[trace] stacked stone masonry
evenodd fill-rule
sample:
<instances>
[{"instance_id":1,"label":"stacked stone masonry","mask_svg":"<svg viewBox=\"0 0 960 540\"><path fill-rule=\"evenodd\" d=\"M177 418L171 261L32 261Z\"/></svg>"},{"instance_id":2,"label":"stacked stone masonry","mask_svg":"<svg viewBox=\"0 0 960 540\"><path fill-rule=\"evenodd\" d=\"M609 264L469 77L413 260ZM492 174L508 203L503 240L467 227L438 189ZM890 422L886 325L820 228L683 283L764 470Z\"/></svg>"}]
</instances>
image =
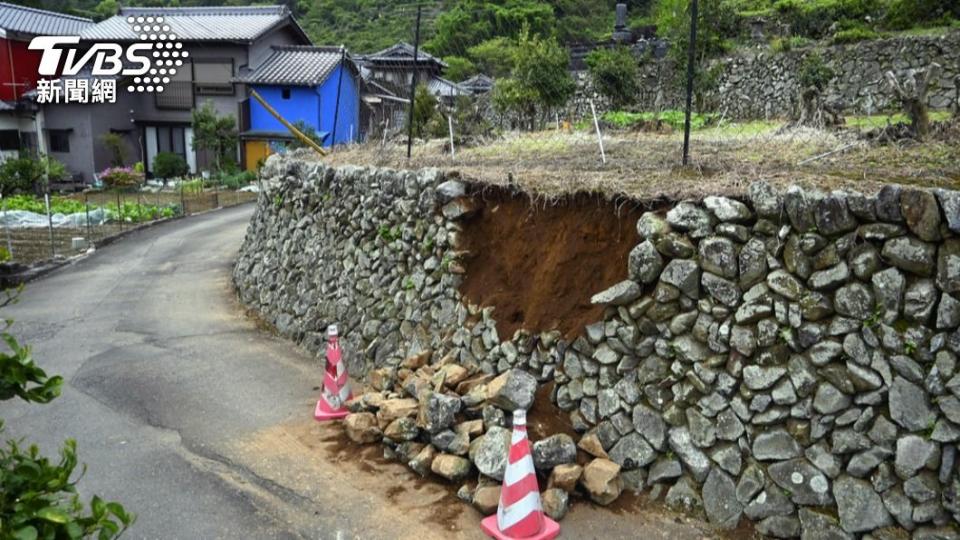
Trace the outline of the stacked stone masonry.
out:
<instances>
[{"instance_id":1,"label":"stacked stone masonry","mask_svg":"<svg viewBox=\"0 0 960 540\"><path fill-rule=\"evenodd\" d=\"M936 62L943 68L939 77L932 82L928 94L928 106L940 110L952 108L958 96L955 79L960 75L960 31L952 31L942 36L908 36L865 41L853 44L801 49L778 53L765 47L740 51L734 55L714 61L710 69L716 73L716 84L709 90L697 92L702 99L701 110L720 113L729 118L784 118L796 113L800 89L799 78L805 59L812 53L820 54L835 75L825 90L825 102L840 108L847 114L877 114L899 110L899 102L884 78L885 71L892 71L900 81ZM660 59L648 58L640 62L640 86L637 97L637 107L642 110L682 109L684 97L679 77L671 60L667 57ZM586 116L590 114L588 99L595 99L599 110L606 110L606 104L593 92L586 72L577 73L578 90L572 106L577 115Z\"/></svg>"},{"instance_id":2,"label":"stacked stone masonry","mask_svg":"<svg viewBox=\"0 0 960 540\"><path fill-rule=\"evenodd\" d=\"M552 384L555 407L568 416L579 440L563 433L533 441L535 465L549 480L544 497L549 512L562 517L570 494L580 492L599 504L610 504L625 488L664 496L667 504L703 514L716 526L730 529L747 517L763 535L781 538L855 538L884 531L920 538L957 538L960 498L957 458L960 420L960 192L888 186L876 195L813 192L794 187L779 193L763 182L753 183L745 200L717 197L676 203L665 213L646 213L636 224L643 241L631 252L626 280L596 294L593 301L607 305L604 317L571 343L552 333L497 336L493 310L462 305L457 290L463 271L456 247L460 221L474 210L467 183L434 170L407 172L368 168L331 168L318 164L272 157L263 170L264 188L233 275L240 297L285 335L319 351L326 324L339 323L353 375L365 374L372 390L353 403L347 432L358 442L382 441L386 452L418 470L462 483L475 468L485 480L460 492L485 512L494 511L510 433L504 410L531 405L537 385ZM577 449L590 455L589 463L577 464Z\"/></svg>"}]
</instances>

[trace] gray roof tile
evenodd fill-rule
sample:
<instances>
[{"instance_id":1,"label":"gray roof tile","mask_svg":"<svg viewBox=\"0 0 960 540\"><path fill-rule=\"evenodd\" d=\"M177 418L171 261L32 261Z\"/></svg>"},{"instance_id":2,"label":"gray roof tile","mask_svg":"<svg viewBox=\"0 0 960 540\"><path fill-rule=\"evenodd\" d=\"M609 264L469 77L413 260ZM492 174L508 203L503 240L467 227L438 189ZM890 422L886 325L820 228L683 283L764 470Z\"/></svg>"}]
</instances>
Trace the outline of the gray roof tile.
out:
<instances>
[{"instance_id":1,"label":"gray roof tile","mask_svg":"<svg viewBox=\"0 0 960 540\"><path fill-rule=\"evenodd\" d=\"M82 29L93 26L94 22L90 19L0 2L0 28L9 32L16 32L34 35L78 35Z\"/></svg>"},{"instance_id":2,"label":"gray roof tile","mask_svg":"<svg viewBox=\"0 0 960 540\"><path fill-rule=\"evenodd\" d=\"M169 25L180 41L251 41L288 19L293 22L288 9L284 6L246 6L244 7L189 7L167 8L121 8L119 14L84 30L81 35L83 39L91 41L110 40L133 40L138 39L126 19L131 16L163 16L165 24Z\"/></svg>"},{"instance_id":3,"label":"gray roof tile","mask_svg":"<svg viewBox=\"0 0 960 540\"><path fill-rule=\"evenodd\" d=\"M234 80L249 84L278 84L298 86L315 86L321 84L334 70L340 61L341 55L341 49L337 47L303 46L273 46L274 52L255 70ZM356 69L351 57L348 53L345 60Z\"/></svg>"}]
</instances>

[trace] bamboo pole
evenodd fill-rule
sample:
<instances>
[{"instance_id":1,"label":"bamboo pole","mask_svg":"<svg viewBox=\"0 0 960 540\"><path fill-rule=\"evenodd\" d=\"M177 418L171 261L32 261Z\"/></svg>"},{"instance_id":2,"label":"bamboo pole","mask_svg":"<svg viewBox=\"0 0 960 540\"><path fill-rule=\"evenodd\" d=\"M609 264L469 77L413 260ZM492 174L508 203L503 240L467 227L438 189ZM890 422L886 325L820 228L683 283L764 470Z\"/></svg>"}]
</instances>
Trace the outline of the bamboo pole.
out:
<instances>
[{"instance_id":1,"label":"bamboo pole","mask_svg":"<svg viewBox=\"0 0 960 540\"><path fill-rule=\"evenodd\" d=\"M321 155L327 155L327 151L300 131L285 119L271 106L254 90L251 89L251 96L257 100L264 108L268 112L278 120L282 124L298 139L306 145L313 149Z\"/></svg>"}]
</instances>

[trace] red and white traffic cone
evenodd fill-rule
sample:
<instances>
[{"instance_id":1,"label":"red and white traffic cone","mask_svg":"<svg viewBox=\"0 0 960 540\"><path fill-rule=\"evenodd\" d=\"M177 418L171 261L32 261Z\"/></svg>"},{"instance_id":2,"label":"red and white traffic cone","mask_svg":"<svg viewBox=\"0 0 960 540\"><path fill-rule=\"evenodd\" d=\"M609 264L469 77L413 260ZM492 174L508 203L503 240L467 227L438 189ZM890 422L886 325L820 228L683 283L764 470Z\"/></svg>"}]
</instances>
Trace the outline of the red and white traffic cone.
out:
<instances>
[{"instance_id":1,"label":"red and white traffic cone","mask_svg":"<svg viewBox=\"0 0 960 540\"><path fill-rule=\"evenodd\" d=\"M498 540L528 539L533 540L548 540L558 537L560 530L558 524L543 514L538 484L526 431L526 411L517 409L513 414L513 429L507 467L504 476L497 514L483 519L480 526L485 534Z\"/></svg>"},{"instance_id":2,"label":"red and white traffic cone","mask_svg":"<svg viewBox=\"0 0 960 540\"><path fill-rule=\"evenodd\" d=\"M341 348L339 344L337 327L331 324L328 328L328 336L326 354L326 367L321 396L317 403L314 416L317 421L325 421L341 419L350 414L345 405L352 397L346 365L342 360Z\"/></svg>"}]
</instances>

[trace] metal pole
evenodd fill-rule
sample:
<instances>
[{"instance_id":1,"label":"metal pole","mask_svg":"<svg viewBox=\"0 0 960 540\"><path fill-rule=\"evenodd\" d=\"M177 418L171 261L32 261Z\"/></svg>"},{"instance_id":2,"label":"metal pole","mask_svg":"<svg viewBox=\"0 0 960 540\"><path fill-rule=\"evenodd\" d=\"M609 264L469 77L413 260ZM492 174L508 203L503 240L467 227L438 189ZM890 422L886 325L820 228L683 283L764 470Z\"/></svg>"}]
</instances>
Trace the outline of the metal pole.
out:
<instances>
[{"instance_id":1,"label":"metal pole","mask_svg":"<svg viewBox=\"0 0 960 540\"><path fill-rule=\"evenodd\" d=\"M422 6L418 5L415 32L413 71L411 83L410 104L408 122L407 160L410 159L412 154L412 145L415 97L418 74L418 65L417 67L420 35L420 27Z\"/></svg>"},{"instance_id":2,"label":"metal pole","mask_svg":"<svg viewBox=\"0 0 960 540\"><path fill-rule=\"evenodd\" d=\"M53 227L52 220L52 216L50 204L50 197L48 192L44 194L45 201L46 211L48 219L48 228L51 257L55 257L56 255L54 243Z\"/></svg>"},{"instance_id":3,"label":"metal pole","mask_svg":"<svg viewBox=\"0 0 960 540\"><path fill-rule=\"evenodd\" d=\"M448 123L450 139L450 145L451 159L455 158L454 137L453 132L452 117L448 115Z\"/></svg>"},{"instance_id":4,"label":"metal pole","mask_svg":"<svg viewBox=\"0 0 960 540\"><path fill-rule=\"evenodd\" d=\"M6 239L8 254L13 261L13 256L12 243L8 219L6 212L7 210L7 200L0 195L0 200L2 200L2 206L4 217L4 224Z\"/></svg>"},{"instance_id":5,"label":"metal pole","mask_svg":"<svg viewBox=\"0 0 960 540\"><path fill-rule=\"evenodd\" d=\"M341 93L342 79L344 69L345 49L344 45L341 45L341 56L339 66L339 73L337 87L337 92L336 96L333 127L331 137L331 147L336 146L336 137L339 114L339 109Z\"/></svg>"},{"instance_id":6,"label":"metal pole","mask_svg":"<svg viewBox=\"0 0 960 540\"><path fill-rule=\"evenodd\" d=\"M181 212L181 216L185 216L186 214L184 195L183 184L183 180L181 179L179 183L180 191Z\"/></svg>"},{"instance_id":7,"label":"metal pole","mask_svg":"<svg viewBox=\"0 0 960 540\"><path fill-rule=\"evenodd\" d=\"M690 41L688 47L688 57L687 76L686 99L682 164L687 165L689 161L689 142L691 126L691 117L695 56L697 28L698 14L698 0L691 0L691 12Z\"/></svg>"},{"instance_id":8,"label":"metal pole","mask_svg":"<svg viewBox=\"0 0 960 540\"><path fill-rule=\"evenodd\" d=\"M89 211L89 207L88 194L84 192L85 204L85 210L87 235L88 241L92 238L91 232L91 228Z\"/></svg>"},{"instance_id":9,"label":"metal pole","mask_svg":"<svg viewBox=\"0 0 960 540\"><path fill-rule=\"evenodd\" d=\"M593 100L590 100L590 105L592 113L596 131L603 164L606 164L605 152L604 150L601 132L599 126L594 104Z\"/></svg>"}]
</instances>

